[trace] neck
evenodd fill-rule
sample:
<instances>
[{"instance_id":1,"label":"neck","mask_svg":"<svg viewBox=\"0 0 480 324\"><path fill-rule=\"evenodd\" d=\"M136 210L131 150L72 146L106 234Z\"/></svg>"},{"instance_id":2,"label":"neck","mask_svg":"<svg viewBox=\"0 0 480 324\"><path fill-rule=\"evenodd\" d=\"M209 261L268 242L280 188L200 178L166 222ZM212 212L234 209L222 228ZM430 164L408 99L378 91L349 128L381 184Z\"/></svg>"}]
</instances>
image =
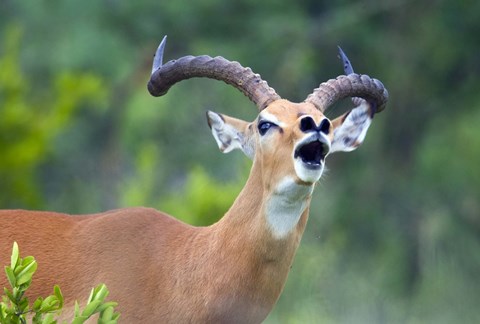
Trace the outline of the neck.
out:
<instances>
[{"instance_id":1,"label":"neck","mask_svg":"<svg viewBox=\"0 0 480 324\"><path fill-rule=\"evenodd\" d=\"M214 225L220 239L224 242L223 246L232 250L237 249L242 249L242 254L250 253L249 260L262 263L262 262L275 263L275 272L279 277L280 281L285 281L306 225L313 185L297 184L293 178L287 176L276 183L265 183L260 163L255 163L245 186L230 209L220 221ZM235 251L230 251L231 255L236 255ZM259 267L259 263L251 266Z\"/></svg>"},{"instance_id":2,"label":"neck","mask_svg":"<svg viewBox=\"0 0 480 324\"><path fill-rule=\"evenodd\" d=\"M305 186L287 178L272 184L266 183L265 179L271 179L270 176L263 177L261 166L254 162L250 176L245 186L230 209L221 220L206 230L215 237L207 257L210 264L214 264L217 272L229 275L217 279L218 287L228 287L222 294L223 303L218 301L216 303L220 309L232 312L240 312L242 318L249 319L253 322L261 322L271 310L278 299L284 286L308 218L308 207L313 186ZM233 308L226 307L225 302Z\"/></svg>"}]
</instances>

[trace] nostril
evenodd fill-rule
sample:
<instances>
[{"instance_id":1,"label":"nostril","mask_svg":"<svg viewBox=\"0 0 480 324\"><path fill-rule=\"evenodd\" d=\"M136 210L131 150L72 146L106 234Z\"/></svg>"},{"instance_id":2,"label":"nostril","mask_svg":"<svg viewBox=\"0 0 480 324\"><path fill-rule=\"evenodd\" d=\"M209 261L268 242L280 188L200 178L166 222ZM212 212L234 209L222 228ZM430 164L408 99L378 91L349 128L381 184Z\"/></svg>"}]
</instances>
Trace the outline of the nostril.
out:
<instances>
[{"instance_id":1,"label":"nostril","mask_svg":"<svg viewBox=\"0 0 480 324\"><path fill-rule=\"evenodd\" d=\"M316 125L314 121L311 117L307 116L303 118L302 118L300 122L300 130L303 132L307 132L312 131L316 129Z\"/></svg>"},{"instance_id":2,"label":"nostril","mask_svg":"<svg viewBox=\"0 0 480 324\"><path fill-rule=\"evenodd\" d=\"M329 120L327 118L323 119L319 126L317 126L313 118L309 116L305 116L307 117L303 117L300 121L300 130L303 132L307 133L312 131L321 132L328 135L330 131L331 124Z\"/></svg>"},{"instance_id":3,"label":"nostril","mask_svg":"<svg viewBox=\"0 0 480 324\"><path fill-rule=\"evenodd\" d=\"M330 122L326 119L324 119L321 123L319 127L320 131L326 134L328 134L330 130Z\"/></svg>"}]
</instances>

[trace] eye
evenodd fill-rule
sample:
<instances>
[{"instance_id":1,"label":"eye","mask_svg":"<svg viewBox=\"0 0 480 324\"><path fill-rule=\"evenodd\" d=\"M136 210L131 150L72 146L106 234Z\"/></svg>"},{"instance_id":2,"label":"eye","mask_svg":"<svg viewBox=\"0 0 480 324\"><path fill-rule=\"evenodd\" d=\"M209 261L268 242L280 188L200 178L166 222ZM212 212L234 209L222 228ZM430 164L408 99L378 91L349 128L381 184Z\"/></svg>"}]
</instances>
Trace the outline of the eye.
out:
<instances>
[{"instance_id":1,"label":"eye","mask_svg":"<svg viewBox=\"0 0 480 324\"><path fill-rule=\"evenodd\" d=\"M271 128L276 126L276 125L270 122L266 121L260 121L258 125L258 129L261 136L265 135L267 131Z\"/></svg>"}]
</instances>

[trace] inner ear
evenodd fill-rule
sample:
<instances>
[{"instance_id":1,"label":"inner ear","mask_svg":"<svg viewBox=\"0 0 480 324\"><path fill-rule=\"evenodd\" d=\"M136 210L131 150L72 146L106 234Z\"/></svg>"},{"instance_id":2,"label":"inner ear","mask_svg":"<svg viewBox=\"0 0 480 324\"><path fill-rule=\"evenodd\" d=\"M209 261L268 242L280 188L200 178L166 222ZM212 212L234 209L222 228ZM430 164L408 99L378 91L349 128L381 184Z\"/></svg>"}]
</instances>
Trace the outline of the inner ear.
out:
<instances>
[{"instance_id":1,"label":"inner ear","mask_svg":"<svg viewBox=\"0 0 480 324\"><path fill-rule=\"evenodd\" d=\"M358 101L359 105L355 108L332 121L332 125L334 129L332 143L331 152L345 151L346 152L354 150L363 143L368 129L371 123L373 116L370 105L366 100Z\"/></svg>"},{"instance_id":2,"label":"inner ear","mask_svg":"<svg viewBox=\"0 0 480 324\"><path fill-rule=\"evenodd\" d=\"M226 153L233 151L231 150L240 149L251 159L253 159L255 151L255 147L251 129L246 121L241 120L211 111L207 111L207 120L208 124L211 129L213 136L217 143L221 152Z\"/></svg>"}]
</instances>

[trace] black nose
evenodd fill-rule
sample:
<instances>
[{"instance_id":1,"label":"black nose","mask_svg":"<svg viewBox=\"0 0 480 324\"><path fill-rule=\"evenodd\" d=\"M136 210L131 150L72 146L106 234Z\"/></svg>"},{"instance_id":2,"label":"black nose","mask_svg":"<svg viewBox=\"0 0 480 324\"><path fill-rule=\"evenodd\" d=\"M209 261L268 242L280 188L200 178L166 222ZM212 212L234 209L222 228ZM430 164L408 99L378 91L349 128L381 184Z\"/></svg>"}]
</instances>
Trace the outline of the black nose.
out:
<instances>
[{"instance_id":1,"label":"black nose","mask_svg":"<svg viewBox=\"0 0 480 324\"><path fill-rule=\"evenodd\" d=\"M309 116L305 116L307 117L302 118L300 122L300 129L301 131L306 133L307 132L313 131L316 129L316 125L314 119Z\"/></svg>"},{"instance_id":2,"label":"black nose","mask_svg":"<svg viewBox=\"0 0 480 324\"><path fill-rule=\"evenodd\" d=\"M322 121L318 127L312 117L308 116L301 118L300 125L300 130L305 133L313 131L322 132L326 134L328 134L330 129L330 122L326 118L322 120Z\"/></svg>"},{"instance_id":3,"label":"black nose","mask_svg":"<svg viewBox=\"0 0 480 324\"><path fill-rule=\"evenodd\" d=\"M319 127L320 131L326 134L328 134L330 130L330 125L331 125L328 119L326 119L326 118L322 120Z\"/></svg>"}]
</instances>

